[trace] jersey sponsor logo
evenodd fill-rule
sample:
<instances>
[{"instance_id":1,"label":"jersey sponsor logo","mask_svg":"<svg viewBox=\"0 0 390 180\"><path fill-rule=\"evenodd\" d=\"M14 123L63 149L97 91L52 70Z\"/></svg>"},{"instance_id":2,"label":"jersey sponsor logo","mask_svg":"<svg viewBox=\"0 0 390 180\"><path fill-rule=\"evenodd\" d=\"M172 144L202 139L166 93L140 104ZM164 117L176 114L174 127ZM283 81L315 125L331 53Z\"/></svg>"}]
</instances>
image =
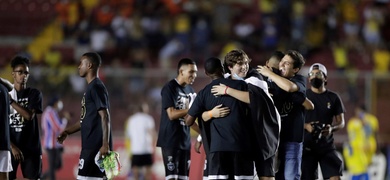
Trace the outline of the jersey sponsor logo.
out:
<instances>
[{"instance_id":1,"label":"jersey sponsor logo","mask_svg":"<svg viewBox=\"0 0 390 180\"><path fill-rule=\"evenodd\" d=\"M85 116L86 112L85 99L85 92L81 102L81 110L80 119L83 120Z\"/></svg>"},{"instance_id":2,"label":"jersey sponsor logo","mask_svg":"<svg viewBox=\"0 0 390 180\"><path fill-rule=\"evenodd\" d=\"M25 126L25 121L24 117L11 107L11 112L9 116L10 122L10 127L14 129L16 133L17 132L21 132L23 127ZM22 99L18 99L17 103L21 106L25 108L28 107L28 98L20 98Z\"/></svg>"}]
</instances>

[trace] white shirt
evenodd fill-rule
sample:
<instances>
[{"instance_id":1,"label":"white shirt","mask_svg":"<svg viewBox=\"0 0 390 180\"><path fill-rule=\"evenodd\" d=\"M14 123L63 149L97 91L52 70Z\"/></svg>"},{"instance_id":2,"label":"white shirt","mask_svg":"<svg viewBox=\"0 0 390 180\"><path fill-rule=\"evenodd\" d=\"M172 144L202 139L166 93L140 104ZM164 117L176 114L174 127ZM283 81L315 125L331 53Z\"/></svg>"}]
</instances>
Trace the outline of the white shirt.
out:
<instances>
[{"instance_id":1,"label":"white shirt","mask_svg":"<svg viewBox=\"0 0 390 180\"><path fill-rule=\"evenodd\" d=\"M131 145L131 151L133 155L151 154L153 151L154 144L152 144L153 142L153 135L151 132L155 131L155 126L154 119L150 115L143 113L138 112L133 115L129 117L126 130L127 128L126 134L129 139L130 139Z\"/></svg>"}]
</instances>

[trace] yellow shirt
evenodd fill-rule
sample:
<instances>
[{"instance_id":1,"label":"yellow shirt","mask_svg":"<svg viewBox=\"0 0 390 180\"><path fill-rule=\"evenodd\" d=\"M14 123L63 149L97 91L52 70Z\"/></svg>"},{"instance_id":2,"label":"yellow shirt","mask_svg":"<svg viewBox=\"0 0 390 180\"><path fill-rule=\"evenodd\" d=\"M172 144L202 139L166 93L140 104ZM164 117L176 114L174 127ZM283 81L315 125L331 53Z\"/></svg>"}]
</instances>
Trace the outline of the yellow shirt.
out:
<instances>
[{"instance_id":1,"label":"yellow shirt","mask_svg":"<svg viewBox=\"0 0 390 180\"><path fill-rule=\"evenodd\" d=\"M367 154L368 162L371 163L372 159L372 158L375 154L377 149L377 145L375 137L376 131L377 133L379 128L377 119L374 115L367 113L366 113L363 118L365 132L367 140L366 142L368 142L367 145Z\"/></svg>"},{"instance_id":2,"label":"yellow shirt","mask_svg":"<svg viewBox=\"0 0 390 180\"><path fill-rule=\"evenodd\" d=\"M345 158L347 168L349 172L353 175L361 174L367 172L368 162L367 156L365 151L366 137L365 131L364 128L363 123L360 119L356 118L352 118L348 121L347 128L349 140L349 144L343 149L343 154Z\"/></svg>"}]
</instances>

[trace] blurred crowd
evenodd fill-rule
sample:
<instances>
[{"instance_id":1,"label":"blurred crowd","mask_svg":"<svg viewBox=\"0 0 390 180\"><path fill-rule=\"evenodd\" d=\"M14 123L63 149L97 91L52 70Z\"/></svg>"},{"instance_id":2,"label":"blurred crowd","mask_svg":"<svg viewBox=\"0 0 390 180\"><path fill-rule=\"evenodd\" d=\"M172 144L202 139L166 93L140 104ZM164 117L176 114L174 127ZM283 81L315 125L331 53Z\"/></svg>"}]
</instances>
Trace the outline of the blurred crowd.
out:
<instances>
[{"instance_id":1,"label":"blurred crowd","mask_svg":"<svg viewBox=\"0 0 390 180\"><path fill-rule=\"evenodd\" d=\"M89 48L100 53L107 64L118 61L124 66L135 68L154 67L169 68L180 57L186 56L191 57L200 63L207 57L223 54L234 48L240 48L245 50L255 62L263 62L276 49L295 49L301 52L309 59L315 53L324 49L330 49L333 54L335 67L343 69L350 65L347 55L351 52L361 54L361 61L375 68L385 67L380 70L388 70L390 33L390 17L389 13L390 5L387 0L284 0L277 1L271 0L247 0L243 1L233 0L226 1L220 0L207 1L187 0L105 0L98 1L95 6L86 6L83 1L69 0L61 0L56 6L56 10L62 22L64 32L67 40L74 40L81 51ZM386 58L386 64L380 64L376 58Z\"/></svg>"},{"instance_id":2,"label":"blurred crowd","mask_svg":"<svg viewBox=\"0 0 390 180\"><path fill-rule=\"evenodd\" d=\"M146 100L152 103L152 112L158 114L161 87L163 82L174 76L176 72L172 70L181 57L193 58L201 68L205 59L212 56L221 57L233 49L243 49L252 60L251 65L264 64L274 50L294 49L302 53L306 59L307 65L317 62L323 63L330 71L339 70L338 72L348 74L341 82L337 90L352 103L358 102L365 90L358 77L361 71L369 72L373 71L379 74L388 73L390 65L390 0L222 0L57 0L55 4L50 1L55 16L47 18L56 19L60 22L64 36L63 43L53 45L40 60L33 60L32 68L36 68L29 81L45 93L55 91L70 97L81 96L86 84L76 73L79 57L87 51L97 51L103 58L103 68L99 76L107 84L114 106L120 109L127 108L129 98L134 102ZM0 60L2 77L10 79L9 64L5 62L8 58L5 54ZM19 55L32 57L25 45L17 48ZM74 114L78 112L77 106L79 102L73 102L71 97L64 102L75 104ZM117 111L115 116L127 116L127 112ZM8 4L17 3L11 0Z\"/></svg>"}]
</instances>

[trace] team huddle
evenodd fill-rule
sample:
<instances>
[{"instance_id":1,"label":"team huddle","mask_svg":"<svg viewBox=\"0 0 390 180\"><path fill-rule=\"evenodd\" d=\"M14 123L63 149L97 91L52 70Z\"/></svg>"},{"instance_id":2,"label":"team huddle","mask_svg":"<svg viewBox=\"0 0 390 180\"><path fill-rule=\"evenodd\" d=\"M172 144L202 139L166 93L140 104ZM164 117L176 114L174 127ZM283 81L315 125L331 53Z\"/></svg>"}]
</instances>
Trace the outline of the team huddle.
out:
<instances>
[{"instance_id":1,"label":"team huddle","mask_svg":"<svg viewBox=\"0 0 390 180\"><path fill-rule=\"evenodd\" d=\"M327 80L327 71L324 65L317 63L310 66L308 77L299 74L306 61L299 52L290 49L284 53L276 51L264 65L260 65L255 68L248 66L251 60L243 50L231 50L222 60L213 57L206 60L204 64L205 74L213 80L196 94L191 86L197 75L198 68L193 60L186 58L180 60L177 69L178 76L165 84L161 92L162 100L161 122L156 146L161 147L165 169L166 179L188 179L190 164L190 128L199 133L195 149L198 153L202 144L206 154L206 159L203 175L204 179L252 179L256 176L260 179L317 179L317 164L320 163L324 179L338 179L342 176L343 164L341 158L337 156L332 133L344 127L344 106L339 96L326 88ZM310 83L310 87L306 88L307 78Z\"/></svg>"}]
</instances>

